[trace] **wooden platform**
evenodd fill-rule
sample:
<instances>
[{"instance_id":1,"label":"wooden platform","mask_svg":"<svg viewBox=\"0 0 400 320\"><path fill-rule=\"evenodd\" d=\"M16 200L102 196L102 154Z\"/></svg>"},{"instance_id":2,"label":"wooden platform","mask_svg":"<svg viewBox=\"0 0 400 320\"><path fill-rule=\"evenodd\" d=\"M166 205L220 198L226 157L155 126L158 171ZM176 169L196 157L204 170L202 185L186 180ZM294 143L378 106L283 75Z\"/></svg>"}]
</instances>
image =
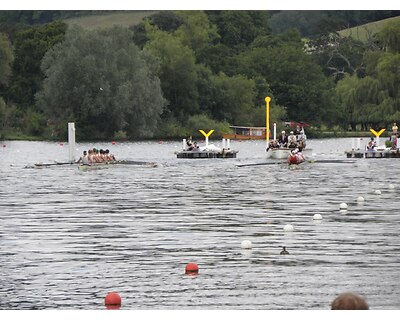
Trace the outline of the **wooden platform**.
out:
<instances>
[{"instance_id":1,"label":"wooden platform","mask_svg":"<svg viewBox=\"0 0 400 320\"><path fill-rule=\"evenodd\" d=\"M223 151L193 151L184 151L176 152L177 158L200 159L211 158L236 158L236 153L237 155L238 151L232 150L225 150Z\"/></svg>"},{"instance_id":2,"label":"wooden platform","mask_svg":"<svg viewBox=\"0 0 400 320\"><path fill-rule=\"evenodd\" d=\"M400 158L400 151L396 150L372 151L350 150L352 151L345 151L347 158Z\"/></svg>"}]
</instances>

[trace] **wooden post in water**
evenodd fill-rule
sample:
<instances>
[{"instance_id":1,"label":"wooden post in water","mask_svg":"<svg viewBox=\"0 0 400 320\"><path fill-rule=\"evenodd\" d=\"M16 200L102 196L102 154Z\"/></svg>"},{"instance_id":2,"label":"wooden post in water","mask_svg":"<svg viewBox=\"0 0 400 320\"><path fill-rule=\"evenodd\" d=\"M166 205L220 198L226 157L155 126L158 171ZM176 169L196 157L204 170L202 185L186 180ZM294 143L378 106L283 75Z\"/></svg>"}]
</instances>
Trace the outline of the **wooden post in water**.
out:
<instances>
[{"instance_id":1,"label":"wooden post in water","mask_svg":"<svg viewBox=\"0 0 400 320\"><path fill-rule=\"evenodd\" d=\"M74 163L75 161L75 128L74 123L68 123L68 135L69 153L69 161L70 163Z\"/></svg>"}]
</instances>

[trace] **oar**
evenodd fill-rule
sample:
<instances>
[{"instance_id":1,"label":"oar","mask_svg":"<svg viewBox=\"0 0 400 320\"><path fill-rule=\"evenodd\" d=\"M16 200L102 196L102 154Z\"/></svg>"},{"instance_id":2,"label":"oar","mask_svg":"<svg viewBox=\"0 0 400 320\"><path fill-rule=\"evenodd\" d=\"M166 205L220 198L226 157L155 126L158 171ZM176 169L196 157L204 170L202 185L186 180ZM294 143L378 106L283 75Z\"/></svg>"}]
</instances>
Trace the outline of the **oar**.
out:
<instances>
[{"instance_id":1,"label":"oar","mask_svg":"<svg viewBox=\"0 0 400 320\"><path fill-rule=\"evenodd\" d=\"M59 162L55 161L54 163L36 163L35 166L40 166L38 167L44 166L48 166L61 165L65 165L69 164L68 165L72 163L68 162Z\"/></svg>"},{"instance_id":2,"label":"oar","mask_svg":"<svg viewBox=\"0 0 400 320\"><path fill-rule=\"evenodd\" d=\"M274 162L258 163L242 164L238 164L235 166L240 167L255 166L270 165L281 164L285 164L286 162L281 161L279 162Z\"/></svg>"},{"instance_id":3,"label":"oar","mask_svg":"<svg viewBox=\"0 0 400 320\"><path fill-rule=\"evenodd\" d=\"M113 163L119 164L136 165L146 165L154 166L158 165L154 162L139 161L129 160L118 160L115 162L110 162Z\"/></svg>"},{"instance_id":4,"label":"oar","mask_svg":"<svg viewBox=\"0 0 400 320\"><path fill-rule=\"evenodd\" d=\"M348 163L350 164L355 162L355 160L346 160L334 159L318 160L314 159L312 160L307 160L307 162L312 163Z\"/></svg>"}]
</instances>

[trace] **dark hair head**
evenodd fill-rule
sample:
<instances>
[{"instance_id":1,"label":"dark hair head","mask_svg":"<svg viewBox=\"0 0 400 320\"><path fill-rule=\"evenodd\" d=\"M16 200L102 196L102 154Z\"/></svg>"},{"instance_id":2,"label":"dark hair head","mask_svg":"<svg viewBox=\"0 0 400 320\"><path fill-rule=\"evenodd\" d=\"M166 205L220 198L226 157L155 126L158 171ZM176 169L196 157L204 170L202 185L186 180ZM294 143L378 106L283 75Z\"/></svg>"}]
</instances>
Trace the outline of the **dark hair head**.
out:
<instances>
[{"instance_id":1,"label":"dark hair head","mask_svg":"<svg viewBox=\"0 0 400 320\"><path fill-rule=\"evenodd\" d=\"M331 304L331 310L368 310L369 308L368 304L367 303L363 298L356 294L349 292L345 292L336 297Z\"/></svg>"}]
</instances>

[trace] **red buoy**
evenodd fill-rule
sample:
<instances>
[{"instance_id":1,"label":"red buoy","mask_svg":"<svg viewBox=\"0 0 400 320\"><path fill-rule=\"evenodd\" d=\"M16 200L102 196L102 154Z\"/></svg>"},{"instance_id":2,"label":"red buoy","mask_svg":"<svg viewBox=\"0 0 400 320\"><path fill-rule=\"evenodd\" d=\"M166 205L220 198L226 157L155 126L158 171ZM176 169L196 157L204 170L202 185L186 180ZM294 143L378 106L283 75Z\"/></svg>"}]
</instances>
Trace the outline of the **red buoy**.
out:
<instances>
[{"instance_id":1,"label":"red buoy","mask_svg":"<svg viewBox=\"0 0 400 320\"><path fill-rule=\"evenodd\" d=\"M6 146L6 144L3 144L3 148L7 147Z\"/></svg>"},{"instance_id":2,"label":"red buoy","mask_svg":"<svg viewBox=\"0 0 400 320\"><path fill-rule=\"evenodd\" d=\"M106 295L105 300L105 304L108 310L109 309L119 309L119 308L121 305L121 299L120 295L116 292L110 292Z\"/></svg>"},{"instance_id":3,"label":"red buoy","mask_svg":"<svg viewBox=\"0 0 400 320\"><path fill-rule=\"evenodd\" d=\"M115 145L117 143L114 141L112 141L112 145Z\"/></svg>"},{"instance_id":4,"label":"red buoy","mask_svg":"<svg viewBox=\"0 0 400 320\"><path fill-rule=\"evenodd\" d=\"M64 146L64 143L61 143L58 145L63 146Z\"/></svg>"},{"instance_id":5,"label":"red buoy","mask_svg":"<svg viewBox=\"0 0 400 320\"><path fill-rule=\"evenodd\" d=\"M197 274L199 270L199 268L197 264L195 263L189 263L186 265L185 272L187 274Z\"/></svg>"}]
</instances>

